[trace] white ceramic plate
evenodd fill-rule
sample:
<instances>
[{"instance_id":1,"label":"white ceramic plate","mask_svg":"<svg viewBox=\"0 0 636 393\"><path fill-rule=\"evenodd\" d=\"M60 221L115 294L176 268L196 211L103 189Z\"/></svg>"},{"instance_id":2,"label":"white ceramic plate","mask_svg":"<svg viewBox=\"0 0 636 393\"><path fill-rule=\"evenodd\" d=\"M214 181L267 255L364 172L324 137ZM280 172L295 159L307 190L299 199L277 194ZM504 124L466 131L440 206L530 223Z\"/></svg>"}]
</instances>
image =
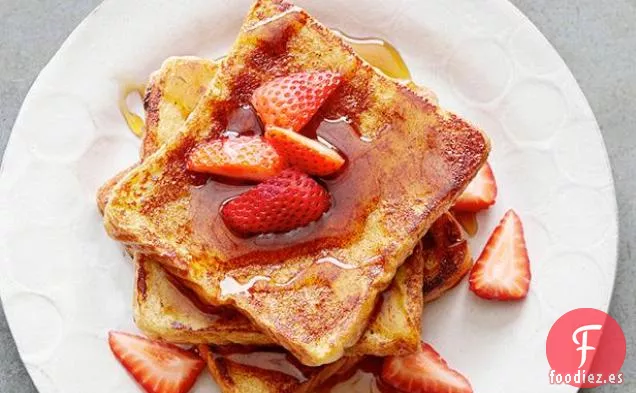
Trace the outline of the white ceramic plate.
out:
<instances>
[{"instance_id":1,"label":"white ceramic plate","mask_svg":"<svg viewBox=\"0 0 636 393\"><path fill-rule=\"evenodd\" d=\"M438 91L442 105L463 115L484 128L493 139L492 165L501 191L495 207L479 217L481 232L472 242L475 255L505 210L514 206L524 221L534 277L528 300L517 304L483 302L468 292L465 282L425 310L423 333L451 364L471 380L476 392L562 392L575 390L569 386L549 387L545 340L549 327L564 312L581 306L607 309L615 275L617 231L616 206L610 168L597 123L578 85L557 53L531 23L506 0L346 1L299 2L323 22L356 36L384 37L398 46L417 81ZM78 27L39 77L25 101L7 150L0 176L0 286L6 314L23 360L41 393L134 392L140 391L110 354L105 337L109 329L134 330L131 314L132 271L119 246L105 235L94 201L96 190L102 182L137 159L139 142L128 130L116 106L122 84L142 81L170 55L196 55L217 58L227 51L249 6L250 0L107 0ZM215 392L209 376L200 380L196 392Z\"/></svg>"}]
</instances>

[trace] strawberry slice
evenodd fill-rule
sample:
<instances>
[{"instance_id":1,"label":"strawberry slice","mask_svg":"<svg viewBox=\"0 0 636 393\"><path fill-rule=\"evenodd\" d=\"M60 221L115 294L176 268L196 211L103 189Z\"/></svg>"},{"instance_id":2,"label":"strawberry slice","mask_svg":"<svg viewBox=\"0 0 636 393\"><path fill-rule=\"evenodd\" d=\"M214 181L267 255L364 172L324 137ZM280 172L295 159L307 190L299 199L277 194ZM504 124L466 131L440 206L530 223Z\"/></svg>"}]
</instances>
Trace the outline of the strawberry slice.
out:
<instances>
[{"instance_id":1,"label":"strawberry slice","mask_svg":"<svg viewBox=\"0 0 636 393\"><path fill-rule=\"evenodd\" d=\"M495 201L497 194L497 188L493 172L489 164L487 162L478 172L475 178L473 179L464 192L457 200L453 208L459 211L466 211L475 212L486 209L495 203Z\"/></svg>"},{"instance_id":2,"label":"strawberry slice","mask_svg":"<svg viewBox=\"0 0 636 393\"><path fill-rule=\"evenodd\" d=\"M193 353L170 344L154 341L141 337L121 332L109 332L109 346L116 357L142 387L149 393L186 393L191 389L206 363Z\"/></svg>"},{"instance_id":3,"label":"strawberry slice","mask_svg":"<svg viewBox=\"0 0 636 393\"><path fill-rule=\"evenodd\" d=\"M341 82L340 74L328 71L314 71L297 73L275 79L261 86L254 91L251 102L265 125L273 125L298 131L304 126L317 111L322 104Z\"/></svg>"},{"instance_id":4,"label":"strawberry slice","mask_svg":"<svg viewBox=\"0 0 636 393\"><path fill-rule=\"evenodd\" d=\"M235 232L242 235L252 235L266 233L284 232L304 226L319 219L330 207L331 203L328 191L307 175L295 169L286 169L281 174L262 183L224 204L221 209L221 215L226 225Z\"/></svg>"},{"instance_id":5,"label":"strawberry slice","mask_svg":"<svg viewBox=\"0 0 636 393\"><path fill-rule=\"evenodd\" d=\"M344 165L345 161L343 157L335 150L315 140L306 137L291 130L273 126L266 127L265 137L268 142L275 147L279 154L285 157L288 163L311 175L324 176L330 175L337 171Z\"/></svg>"},{"instance_id":6,"label":"strawberry slice","mask_svg":"<svg viewBox=\"0 0 636 393\"><path fill-rule=\"evenodd\" d=\"M285 162L275 149L260 136L243 136L234 138L226 138L213 140L197 145L191 150L187 159L187 168L192 171L208 173L246 180L261 181L279 174L285 166Z\"/></svg>"},{"instance_id":7,"label":"strawberry slice","mask_svg":"<svg viewBox=\"0 0 636 393\"><path fill-rule=\"evenodd\" d=\"M472 269L469 280L471 290L480 297L487 299L504 300L519 300L526 297L529 289L531 274L522 224L518 216L513 210L509 210L505 215L490 237L484 249Z\"/></svg>"},{"instance_id":8,"label":"strawberry slice","mask_svg":"<svg viewBox=\"0 0 636 393\"><path fill-rule=\"evenodd\" d=\"M468 380L462 375L449 367L446 361L428 344L422 342L420 351L403 357L393 356L384 359L381 376L384 381L403 392L414 393L473 393L472 388Z\"/></svg>"}]
</instances>

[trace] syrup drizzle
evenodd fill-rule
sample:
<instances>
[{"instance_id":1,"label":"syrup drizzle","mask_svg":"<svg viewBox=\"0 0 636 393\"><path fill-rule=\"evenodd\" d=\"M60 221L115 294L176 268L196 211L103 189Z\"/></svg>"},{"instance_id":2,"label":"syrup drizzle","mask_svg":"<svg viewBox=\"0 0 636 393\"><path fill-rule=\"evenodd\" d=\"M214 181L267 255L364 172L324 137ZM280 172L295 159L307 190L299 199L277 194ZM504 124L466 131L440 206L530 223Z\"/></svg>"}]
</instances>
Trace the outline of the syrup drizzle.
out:
<instances>
[{"instance_id":1,"label":"syrup drizzle","mask_svg":"<svg viewBox=\"0 0 636 393\"><path fill-rule=\"evenodd\" d=\"M299 7L294 5L284 11L277 14L271 17L263 19L251 25L245 27L244 31L248 32L251 31L256 30L262 27L273 23L279 20L284 18L288 15L292 13L297 13L303 10Z\"/></svg>"},{"instance_id":2,"label":"syrup drizzle","mask_svg":"<svg viewBox=\"0 0 636 393\"><path fill-rule=\"evenodd\" d=\"M143 118L143 110L135 110L129 102L131 100L140 100L142 103L145 95L146 86L142 84L126 84L121 90L120 99L119 97L118 105L120 112L131 132L138 137L142 137L145 127L145 122Z\"/></svg>"},{"instance_id":3,"label":"syrup drizzle","mask_svg":"<svg viewBox=\"0 0 636 393\"><path fill-rule=\"evenodd\" d=\"M390 78L407 81L412 79L409 69L400 53L392 44L385 40L378 38L359 38L347 35L341 31L333 29L336 34L342 38L344 42L351 46L357 54L374 67Z\"/></svg>"}]
</instances>

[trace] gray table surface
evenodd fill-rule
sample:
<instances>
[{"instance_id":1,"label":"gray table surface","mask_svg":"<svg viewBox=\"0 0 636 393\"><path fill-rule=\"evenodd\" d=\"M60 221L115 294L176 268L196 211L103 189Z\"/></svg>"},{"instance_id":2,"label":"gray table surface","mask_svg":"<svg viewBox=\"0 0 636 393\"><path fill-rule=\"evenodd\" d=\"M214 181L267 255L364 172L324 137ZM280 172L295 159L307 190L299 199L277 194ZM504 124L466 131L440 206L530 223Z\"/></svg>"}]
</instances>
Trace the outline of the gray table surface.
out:
<instances>
[{"instance_id":1,"label":"gray table surface","mask_svg":"<svg viewBox=\"0 0 636 393\"><path fill-rule=\"evenodd\" d=\"M511 0L532 20L554 45L568 64L584 91L599 121L611 159L616 183L620 222L620 243L618 273L611 306L611 313L623 327L627 338L627 357L623 370L626 380L625 385L596 388L595 392L636 392L636 323L636 286L631 283L636 277L636 265L632 263L632 248L636 246L635 235L636 208L635 203L636 179L630 171L635 163L636 146L636 41L636 0ZM0 154L3 154L11 129L23 99L38 73L72 30L102 0L0 0ZM32 393L36 391L21 362L0 306L0 393Z\"/></svg>"}]
</instances>

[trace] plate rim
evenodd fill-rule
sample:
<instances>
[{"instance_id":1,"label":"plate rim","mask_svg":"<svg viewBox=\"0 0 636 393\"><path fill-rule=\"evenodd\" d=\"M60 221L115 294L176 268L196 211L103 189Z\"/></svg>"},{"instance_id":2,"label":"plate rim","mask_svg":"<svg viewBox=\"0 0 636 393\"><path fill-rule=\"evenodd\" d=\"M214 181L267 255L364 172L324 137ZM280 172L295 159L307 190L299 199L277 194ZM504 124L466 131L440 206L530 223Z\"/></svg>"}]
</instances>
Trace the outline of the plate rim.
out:
<instances>
[{"instance_id":1,"label":"plate rim","mask_svg":"<svg viewBox=\"0 0 636 393\"><path fill-rule=\"evenodd\" d=\"M76 38L81 35L95 23L96 15L102 10L110 6L120 0L104 0L91 11L71 32L38 74L25 97L16 116L5 147L0 167L3 167L7 158L7 153L11 150L15 140L16 130L26 115L25 107L41 87L42 76L50 70L52 66L62 60L66 51L72 46ZM616 235L613 240L613 249L614 253L612 275L608 281L608 298L602 310L607 312L614 296L619 258L619 251L621 235L619 226L620 220L618 213L618 204L616 192L616 180L604 137L596 115L592 109L585 94L578 82L573 86L581 96L590 111L596 132L600 138L600 142L602 146L603 160L610 173L606 188L611 191L611 229ZM568 74L574 76L567 63L549 40L533 22L530 18L525 15L515 4L508 0L494 0L511 9L539 34L546 39L551 49L563 64ZM20 357L34 385L38 388L30 368L38 368L38 366L29 367L29 363L22 359L22 351L13 337L16 333L8 316L5 317ZM6 304L6 290L0 285L0 299ZM572 391L577 391L577 388L572 387ZM404 0L405 2L418 0Z\"/></svg>"}]
</instances>

